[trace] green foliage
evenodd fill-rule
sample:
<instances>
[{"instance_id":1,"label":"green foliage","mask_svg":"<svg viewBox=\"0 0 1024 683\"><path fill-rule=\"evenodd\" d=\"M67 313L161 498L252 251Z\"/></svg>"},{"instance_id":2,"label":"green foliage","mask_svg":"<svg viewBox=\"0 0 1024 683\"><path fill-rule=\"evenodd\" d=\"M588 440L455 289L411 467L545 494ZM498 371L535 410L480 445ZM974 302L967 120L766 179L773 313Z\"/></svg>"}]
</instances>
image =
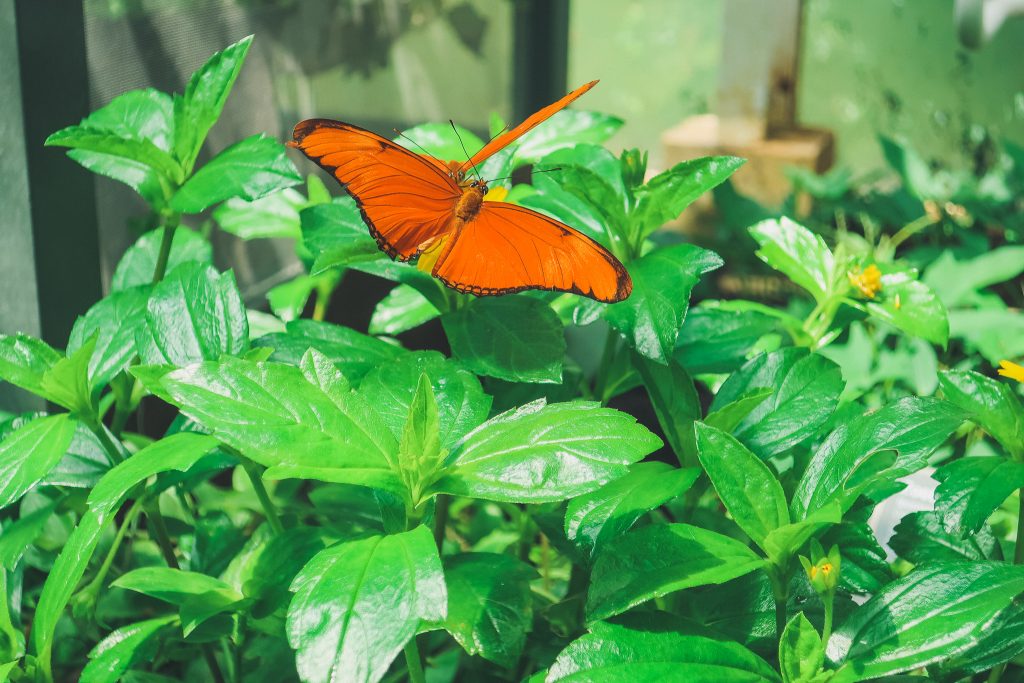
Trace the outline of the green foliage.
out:
<instances>
[{"instance_id":1,"label":"green foliage","mask_svg":"<svg viewBox=\"0 0 1024 683\"><path fill-rule=\"evenodd\" d=\"M1018 291L1002 284L1022 273L1019 245L972 249L962 214L989 210L1007 222L1020 169L980 181L937 170L895 141L883 144L904 185L896 195L859 191L848 174L791 173L797 189L817 200L809 212L775 211L744 201L726 181L743 160L708 156L648 174L646 152L629 149L617 157L601 146L623 123L602 113L564 110L482 164L487 178L530 178L509 188L508 200L548 213L605 244L625 263L635 285L629 299L609 306L572 294L533 292L482 298L453 292L413 264L390 261L377 247L352 199L333 196L315 175L302 181L279 142L258 133L196 161L240 74L251 38L214 55L176 96L150 89L128 92L48 140L84 167L134 188L151 209L151 225L115 266L111 293L81 315L61 349L24 334L0 335L0 379L49 402L49 412L0 416L0 677L16 681L215 680L780 681L786 683L842 683L911 673L948 682L991 671L1017 676L1024 647L1024 550L1009 514L1024 483L1024 408L1014 380L993 378L986 364L1022 356ZM291 239L304 270L267 293L272 315L247 309L231 272L215 269L206 211L219 228L244 239ZM906 515L884 549L868 522L877 506L928 465L934 465L934 508ZM353 270L394 283L364 330L328 321L329 302ZM661 227L711 189L721 208L721 242L700 247ZM484 144L471 131L429 122L406 130L399 142L454 160ZM792 296L785 307L729 296L720 283L748 267ZM936 223L960 231L956 250L930 252L922 231ZM428 351L394 339L430 322L441 339ZM169 428L157 427L153 414L172 414Z\"/></svg>"}]
</instances>

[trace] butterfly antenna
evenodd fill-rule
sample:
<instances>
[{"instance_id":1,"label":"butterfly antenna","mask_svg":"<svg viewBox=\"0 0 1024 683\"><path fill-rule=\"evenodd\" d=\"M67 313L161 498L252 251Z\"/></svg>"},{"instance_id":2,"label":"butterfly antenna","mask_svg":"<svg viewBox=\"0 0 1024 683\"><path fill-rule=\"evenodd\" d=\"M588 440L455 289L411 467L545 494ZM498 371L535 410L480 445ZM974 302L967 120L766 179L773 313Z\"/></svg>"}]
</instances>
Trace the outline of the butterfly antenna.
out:
<instances>
[{"instance_id":1,"label":"butterfly antenna","mask_svg":"<svg viewBox=\"0 0 1024 683\"><path fill-rule=\"evenodd\" d=\"M556 171L560 171L563 169L560 167L556 167L547 169L539 170L531 170L531 174L552 172ZM499 181L512 178L512 175L504 177L486 181L488 184Z\"/></svg>"},{"instance_id":2,"label":"butterfly antenna","mask_svg":"<svg viewBox=\"0 0 1024 683\"><path fill-rule=\"evenodd\" d=\"M409 141L419 149L426 155L443 166L447 166L444 162L434 157L431 153L410 137L401 132L397 128L393 128L393 131L399 136Z\"/></svg>"},{"instance_id":3,"label":"butterfly antenna","mask_svg":"<svg viewBox=\"0 0 1024 683\"><path fill-rule=\"evenodd\" d=\"M453 120L450 119L450 123L466 155L468 161L473 168L477 176L477 178L482 180L482 177L477 168L475 164L473 164L471 156L465 146L464 142L463 142L455 124Z\"/></svg>"}]
</instances>

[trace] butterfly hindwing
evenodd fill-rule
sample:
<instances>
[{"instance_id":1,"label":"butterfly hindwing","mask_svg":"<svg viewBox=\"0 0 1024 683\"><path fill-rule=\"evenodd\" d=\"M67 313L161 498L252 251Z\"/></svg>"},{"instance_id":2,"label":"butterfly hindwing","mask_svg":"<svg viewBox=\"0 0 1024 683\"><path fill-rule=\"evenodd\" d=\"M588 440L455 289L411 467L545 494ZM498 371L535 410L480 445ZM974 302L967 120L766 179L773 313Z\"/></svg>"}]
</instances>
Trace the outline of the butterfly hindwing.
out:
<instances>
[{"instance_id":1,"label":"butterfly hindwing","mask_svg":"<svg viewBox=\"0 0 1024 683\"><path fill-rule=\"evenodd\" d=\"M394 259L407 260L417 255L423 244L444 234L451 229L455 206L462 192L453 179L433 162L371 132L349 124L325 119L309 119L295 126L292 144L336 178L355 200L366 223L381 249Z\"/></svg>"}]
</instances>

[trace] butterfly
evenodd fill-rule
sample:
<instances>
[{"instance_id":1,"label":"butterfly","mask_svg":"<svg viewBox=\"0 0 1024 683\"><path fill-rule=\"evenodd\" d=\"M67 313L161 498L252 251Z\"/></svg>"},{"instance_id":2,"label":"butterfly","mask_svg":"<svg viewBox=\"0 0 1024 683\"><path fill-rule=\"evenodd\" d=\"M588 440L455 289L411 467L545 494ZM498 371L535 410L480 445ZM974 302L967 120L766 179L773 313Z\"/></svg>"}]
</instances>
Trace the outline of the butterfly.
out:
<instances>
[{"instance_id":1,"label":"butterfly","mask_svg":"<svg viewBox=\"0 0 1024 683\"><path fill-rule=\"evenodd\" d=\"M633 288L630 276L620 261L596 241L561 222L530 209L506 202L485 200L489 183L471 173L484 161L574 101L598 82L594 80L538 111L517 126L494 137L467 160L444 162L409 150L382 136L348 123L325 119L308 119L296 124L289 146L297 148L337 179L358 206L364 221L381 250L397 261L417 260L417 265L454 290L479 296L501 295L532 289L570 292L612 304L627 298Z\"/></svg>"}]
</instances>

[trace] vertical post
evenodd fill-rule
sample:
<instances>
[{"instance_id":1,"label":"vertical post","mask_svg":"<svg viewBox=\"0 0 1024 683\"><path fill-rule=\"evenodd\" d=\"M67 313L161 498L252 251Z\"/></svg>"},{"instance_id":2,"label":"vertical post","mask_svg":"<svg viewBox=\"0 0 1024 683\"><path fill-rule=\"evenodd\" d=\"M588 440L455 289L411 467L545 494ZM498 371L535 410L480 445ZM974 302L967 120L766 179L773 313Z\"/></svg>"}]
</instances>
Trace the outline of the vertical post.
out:
<instances>
[{"instance_id":1,"label":"vertical post","mask_svg":"<svg viewBox=\"0 0 1024 683\"><path fill-rule=\"evenodd\" d=\"M734 144L746 144L769 137L772 132L793 129L796 111L796 76L802 0L725 0L722 58L718 78L718 100L716 110L719 117L719 132L722 140Z\"/></svg>"},{"instance_id":2,"label":"vertical post","mask_svg":"<svg viewBox=\"0 0 1024 683\"><path fill-rule=\"evenodd\" d=\"M513 86L514 119L511 123L518 123L537 110L564 96L568 90L567 81L568 53L569 0L519 0L513 4L514 18L514 63Z\"/></svg>"},{"instance_id":3,"label":"vertical post","mask_svg":"<svg viewBox=\"0 0 1024 683\"><path fill-rule=\"evenodd\" d=\"M43 142L50 133L77 122L89 112L89 91L86 59L83 3L58 0L16 0L14 4L23 116L23 135L26 154L41 335L51 344L63 348L75 319L102 296L99 242L94 186L91 174L67 159L63 149L43 147Z\"/></svg>"}]
</instances>

